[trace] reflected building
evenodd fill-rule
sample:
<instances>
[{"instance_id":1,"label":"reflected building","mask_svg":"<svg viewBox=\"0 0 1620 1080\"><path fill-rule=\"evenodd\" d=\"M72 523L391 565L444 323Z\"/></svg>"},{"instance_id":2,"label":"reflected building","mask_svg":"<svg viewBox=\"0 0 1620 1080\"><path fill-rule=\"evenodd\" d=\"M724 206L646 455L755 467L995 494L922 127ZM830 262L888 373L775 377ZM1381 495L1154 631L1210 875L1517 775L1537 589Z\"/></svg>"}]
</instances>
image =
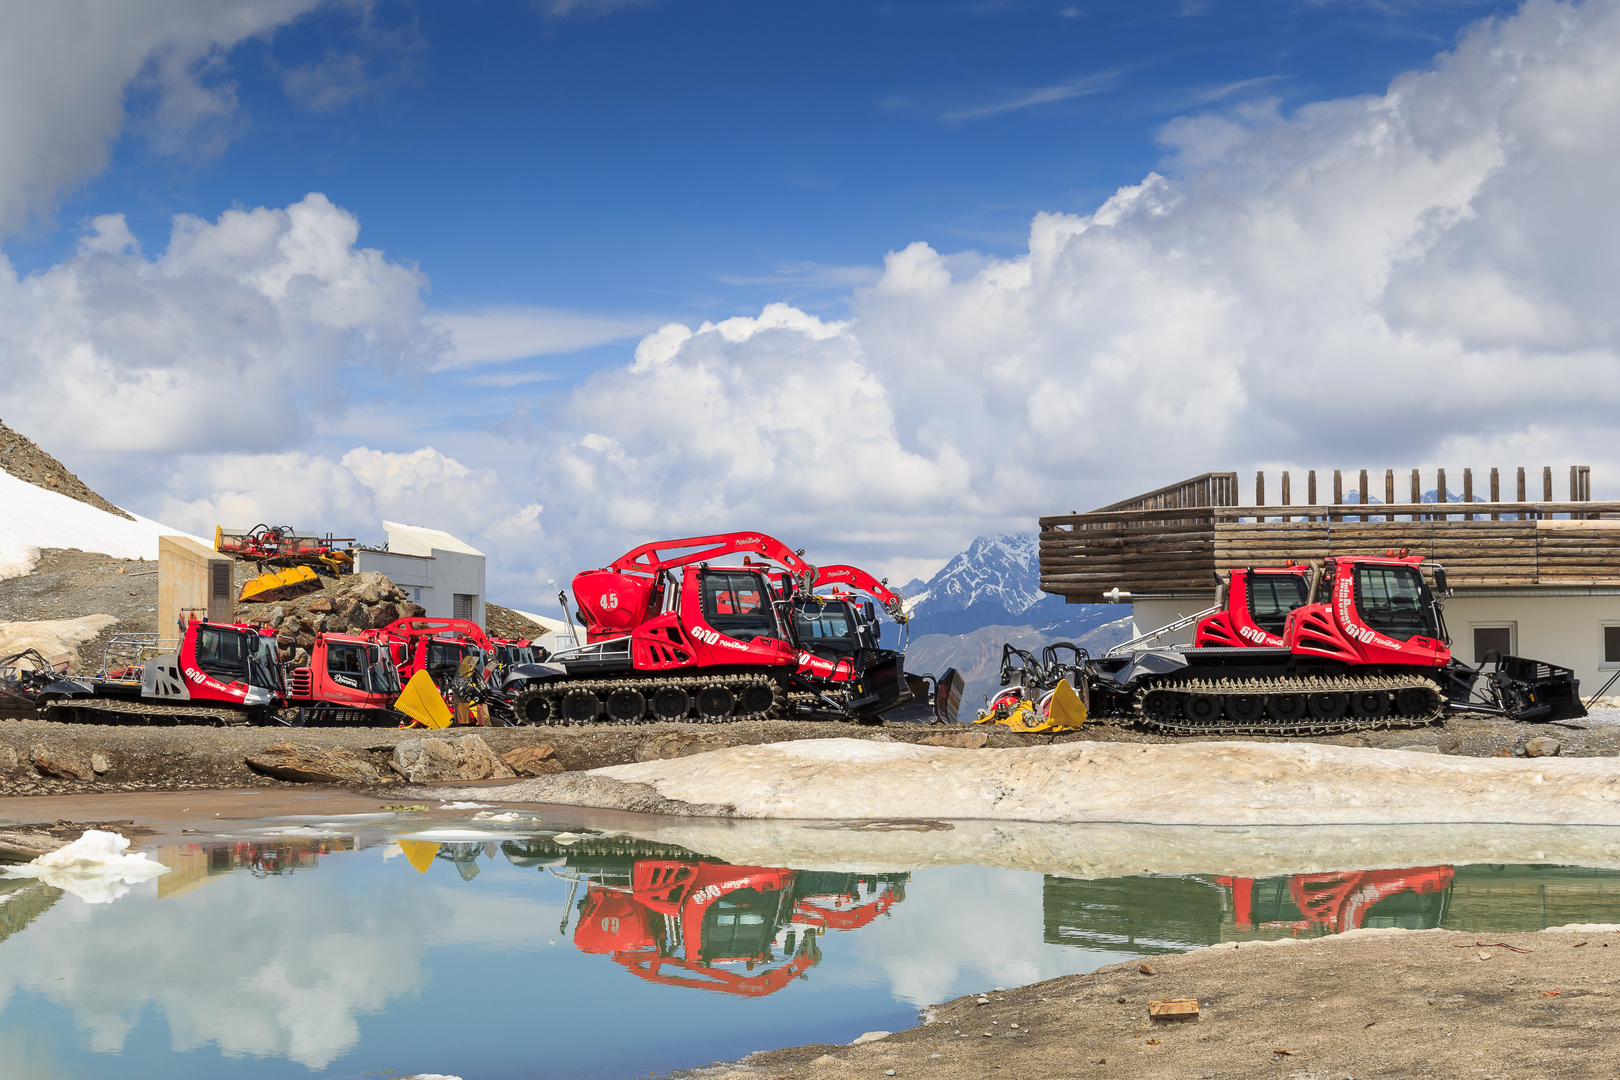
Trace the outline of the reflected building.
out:
<instances>
[{"instance_id":1,"label":"reflected building","mask_svg":"<svg viewBox=\"0 0 1620 1080\"><path fill-rule=\"evenodd\" d=\"M156 859L172 871L157 878L158 898L165 899L180 896L232 871L243 870L260 877L276 876L316 868L320 856L336 852L356 850L357 845L353 837L324 837L320 838L280 838L258 841L242 841L223 843L170 845L157 849Z\"/></svg>"},{"instance_id":2,"label":"reflected building","mask_svg":"<svg viewBox=\"0 0 1620 1080\"><path fill-rule=\"evenodd\" d=\"M1046 942L1109 951L1166 953L1231 941L1323 936L1358 928L1448 929L1469 932L1536 931L1573 922L1620 921L1620 871L1573 867L1482 864L1332 872L1253 878L1231 876L1139 877L1087 880L1047 876L1042 889Z\"/></svg>"},{"instance_id":3,"label":"reflected building","mask_svg":"<svg viewBox=\"0 0 1620 1080\"><path fill-rule=\"evenodd\" d=\"M560 933L574 917L573 942L582 952L605 956L647 982L752 997L767 996L804 977L821 959L820 939L826 934L863 928L904 899L909 874L849 874L727 864L683 849L631 840L600 840L576 848L541 840L504 843L503 850L512 864L545 870L569 881L570 889Z\"/></svg>"}]
</instances>

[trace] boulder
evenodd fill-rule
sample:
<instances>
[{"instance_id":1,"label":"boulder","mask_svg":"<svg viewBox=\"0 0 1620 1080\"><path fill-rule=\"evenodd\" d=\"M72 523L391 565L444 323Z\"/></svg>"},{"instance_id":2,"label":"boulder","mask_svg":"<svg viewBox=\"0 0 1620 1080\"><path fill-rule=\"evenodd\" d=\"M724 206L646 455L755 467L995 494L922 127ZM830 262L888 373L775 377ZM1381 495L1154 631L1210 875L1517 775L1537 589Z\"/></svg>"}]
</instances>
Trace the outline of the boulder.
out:
<instances>
[{"instance_id":1,"label":"boulder","mask_svg":"<svg viewBox=\"0 0 1620 1080\"><path fill-rule=\"evenodd\" d=\"M548 745L518 747L501 755L501 760L520 777L530 777L562 772L566 769L557 758L553 747Z\"/></svg>"},{"instance_id":2,"label":"boulder","mask_svg":"<svg viewBox=\"0 0 1620 1080\"><path fill-rule=\"evenodd\" d=\"M369 584L362 584L353 594L355 598L368 607L378 604L382 599L382 594L380 590Z\"/></svg>"},{"instance_id":3,"label":"boulder","mask_svg":"<svg viewBox=\"0 0 1620 1080\"><path fill-rule=\"evenodd\" d=\"M98 775L108 772L111 768L111 763L108 756L100 752L92 753L90 757L90 763L92 771Z\"/></svg>"},{"instance_id":4,"label":"boulder","mask_svg":"<svg viewBox=\"0 0 1620 1080\"><path fill-rule=\"evenodd\" d=\"M1525 756L1530 757L1555 756L1559 755L1563 744L1557 739L1550 736L1538 736L1527 741L1524 747Z\"/></svg>"},{"instance_id":5,"label":"boulder","mask_svg":"<svg viewBox=\"0 0 1620 1080\"><path fill-rule=\"evenodd\" d=\"M0 769L7 769L16 768L19 764L19 758L15 750L9 747L0 747Z\"/></svg>"},{"instance_id":6,"label":"boulder","mask_svg":"<svg viewBox=\"0 0 1620 1080\"><path fill-rule=\"evenodd\" d=\"M934 733L917 741L922 745L940 746L969 749L977 749L985 747L988 741L988 734L981 730Z\"/></svg>"},{"instance_id":7,"label":"boulder","mask_svg":"<svg viewBox=\"0 0 1620 1080\"><path fill-rule=\"evenodd\" d=\"M44 776L81 781L93 780L95 774L89 761L64 754L53 753L42 747L36 747L32 754L32 763L37 772Z\"/></svg>"},{"instance_id":8,"label":"boulder","mask_svg":"<svg viewBox=\"0 0 1620 1080\"><path fill-rule=\"evenodd\" d=\"M316 597L307 603L307 609L312 612L321 613L327 613L334 610L334 606L332 600L326 597Z\"/></svg>"},{"instance_id":9,"label":"boulder","mask_svg":"<svg viewBox=\"0 0 1620 1080\"><path fill-rule=\"evenodd\" d=\"M336 605L336 612L350 627L360 627L365 617L363 605L353 598L346 597L338 601Z\"/></svg>"},{"instance_id":10,"label":"boulder","mask_svg":"<svg viewBox=\"0 0 1620 1080\"><path fill-rule=\"evenodd\" d=\"M690 734L676 731L664 733L644 740L638 747L636 757L638 761L664 760L684 757L724 748L730 745L725 736L716 734Z\"/></svg>"},{"instance_id":11,"label":"boulder","mask_svg":"<svg viewBox=\"0 0 1620 1080\"><path fill-rule=\"evenodd\" d=\"M306 746L285 742L272 745L246 756L245 762L253 770L267 776L290 781L338 784L376 784L382 779L377 769L366 759L347 749Z\"/></svg>"},{"instance_id":12,"label":"boulder","mask_svg":"<svg viewBox=\"0 0 1620 1080\"><path fill-rule=\"evenodd\" d=\"M378 629L388 626L395 618L395 610L393 604L377 603L366 609L366 615L369 627Z\"/></svg>"},{"instance_id":13,"label":"boulder","mask_svg":"<svg viewBox=\"0 0 1620 1080\"><path fill-rule=\"evenodd\" d=\"M466 735L447 739L429 737L401 739L396 745L390 768L411 782L424 783L459 780L474 780L515 777L515 773L479 735Z\"/></svg>"},{"instance_id":14,"label":"boulder","mask_svg":"<svg viewBox=\"0 0 1620 1080\"><path fill-rule=\"evenodd\" d=\"M279 604L272 607L265 618L269 625L278 626L283 622L287 614L285 607Z\"/></svg>"},{"instance_id":15,"label":"boulder","mask_svg":"<svg viewBox=\"0 0 1620 1080\"><path fill-rule=\"evenodd\" d=\"M395 583L384 574L377 571L368 571L353 575L351 580L356 584L363 585L376 589L379 593L396 588Z\"/></svg>"},{"instance_id":16,"label":"boulder","mask_svg":"<svg viewBox=\"0 0 1620 1080\"><path fill-rule=\"evenodd\" d=\"M313 633L301 631L296 637L296 646L301 650L307 651L314 645L315 641Z\"/></svg>"}]
</instances>

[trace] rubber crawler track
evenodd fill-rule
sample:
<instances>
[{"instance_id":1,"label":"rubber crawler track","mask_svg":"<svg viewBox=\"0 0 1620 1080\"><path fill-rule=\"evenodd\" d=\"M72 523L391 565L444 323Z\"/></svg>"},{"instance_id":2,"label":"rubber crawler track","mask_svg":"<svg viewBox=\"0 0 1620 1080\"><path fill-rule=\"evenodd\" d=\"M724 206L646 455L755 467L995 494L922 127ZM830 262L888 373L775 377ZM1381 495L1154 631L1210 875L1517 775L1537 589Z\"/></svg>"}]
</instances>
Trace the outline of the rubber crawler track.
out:
<instances>
[{"instance_id":1,"label":"rubber crawler track","mask_svg":"<svg viewBox=\"0 0 1620 1080\"><path fill-rule=\"evenodd\" d=\"M63 702L52 702L43 709L43 718L50 721L92 724L121 725L197 725L236 726L250 723L248 711L214 703L210 705L165 704L104 698L81 698Z\"/></svg>"},{"instance_id":2,"label":"rubber crawler track","mask_svg":"<svg viewBox=\"0 0 1620 1080\"><path fill-rule=\"evenodd\" d=\"M1309 736L1394 728L1424 727L1440 719L1446 711L1440 688L1432 680L1419 676L1338 676L1322 677L1226 680L1154 681L1139 689L1133 701L1134 719L1149 730L1173 735L1212 735L1247 734ZM1254 722L1233 723L1224 714L1215 722L1206 724L1182 718L1167 720L1148 718L1143 707L1147 694L1161 689L1183 697L1194 694L1207 694L1223 698L1236 695L1307 694L1338 692L1384 691L1393 694L1406 689L1421 689L1432 693L1431 707L1420 715L1402 716L1392 710L1379 717L1345 716L1328 720L1306 716L1294 721L1276 721L1265 712Z\"/></svg>"},{"instance_id":3,"label":"rubber crawler track","mask_svg":"<svg viewBox=\"0 0 1620 1080\"><path fill-rule=\"evenodd\" d=\"M528 704L537 698L547 699L548 712L543 726L629 725L655 723L664 720L652 712L652 698L665 688L680 688L694 700L686 715L672 720L692 720L697 692L710 687L721 686L732 691L740 706L740 691L751 686L770 688L773 703L767 709L751 712L735 711L727 716L711 719L696 715L696 722L721 723L768 718L778 713L787 700L784 690L774 680L756 675L726 675L677 677L574 679L560 680L526 688L512 699L510 707L519 724L526 724ZM642 716L634 720L616 720L606 717L606 698L619 689L631 689L641 694L647 703ZM571 721L561 714L562 699L572 691L583 689L596 694L604 708L589 721Z\"/></svg>"}]
</instances>

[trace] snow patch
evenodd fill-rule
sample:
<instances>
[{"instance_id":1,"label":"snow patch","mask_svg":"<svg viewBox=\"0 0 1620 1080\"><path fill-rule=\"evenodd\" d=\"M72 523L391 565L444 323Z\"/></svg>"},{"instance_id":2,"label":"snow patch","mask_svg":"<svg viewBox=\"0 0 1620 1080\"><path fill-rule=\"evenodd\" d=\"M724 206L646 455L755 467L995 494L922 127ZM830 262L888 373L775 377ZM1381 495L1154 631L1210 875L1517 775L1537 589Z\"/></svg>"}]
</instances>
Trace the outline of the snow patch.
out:
<instances>
[{"instance_id":1,"label":"snow patch","mask_svg":"<svg viewBox=\"0 0 1620 1080\"><path fill-rule=\"evenodd\" d=\"M158 559L158 536L179 535L211 548L213 543L137 515L130 521L57 493L38 487L0 470L0 505L6 508L0 519L0 581L32 572L41 548L77 549L123 559Z\"/></svg>"},{"instance_id":2,"label":"snow patch","mask_svg":"<svg viewBox=\"0 0 1620 1080\"><path fill-rule=\"evenodd\" d=\"M32 878L75 895L87 903L109 903L128 892L129 886L169 872L169 868L148 858L144 853L126 854L130 841L116 833L88 829L79 839L21 866L10 866L0 869L0 876L16 878Z\"/></svg>"},{"instance_id":3,"label":"snow patch","mask_svg":"<svg viewBox=\"0 0 1620 1080\"><path fill-rule=\"evenodd\" d=\"M1236 742L1145 745L1088 742L966 753L952 749L841 738L723 749L682 758L603 768L588 775L648 785L664 798L693 805L729 806L737 817L840 820L865 819L990 820L1208 825L1427 824L1435 822L1620 825L1620 790L1607 759L1507 759L1456 757L1357 747ZM497 797L514 802L512 793L496 789Z\"/></svg>"},{"instance_id":4,"label":"snow patch","mask_svg":"<svg viewBox=\"0 0 1620 1080\"><path fill-rule=\"evenodd\" d=\"M78 659L76 646L95 637L105 629L118 621L113 615L96 614L73 619L46 620L27 622L0 622L0 655L8 655L31 649L36 650L49 661L65 654L75 665Z\"/></svg>"}]
</instances>

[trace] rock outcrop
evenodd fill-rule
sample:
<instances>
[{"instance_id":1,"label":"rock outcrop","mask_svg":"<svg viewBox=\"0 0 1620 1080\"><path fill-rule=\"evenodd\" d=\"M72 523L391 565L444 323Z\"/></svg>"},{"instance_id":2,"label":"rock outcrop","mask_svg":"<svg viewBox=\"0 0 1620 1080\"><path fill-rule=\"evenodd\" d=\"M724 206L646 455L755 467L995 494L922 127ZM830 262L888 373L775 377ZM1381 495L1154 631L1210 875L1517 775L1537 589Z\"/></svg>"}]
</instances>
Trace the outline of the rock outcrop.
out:
<instances>
[{"instance_id":1,"label":"rock outcrop","mask_svg":"<svg viewBox=\"0 0 1620 1080\"><path fill-rule=\"evenodd\" d=\"M396 584L380 572L368 571L335 579L323 577L320 591L266 605L243 604L238 616L249 623L274 627L282 661L304 662L317 634L355 632L384 627L398 619L420 617L426 610L413 603Z\"/></svg>"},{"instance_id":2,"label":"rock outcrop","mask_svg":"<svg viewBox=\"0 0 1620 1080\"><path fill-rule=\"evenodd\" d=\"M245 757L245 762L256 772L282 780L334 784L375 784L383 779L377 768L359 754L346 749L303 746L288 742L273 745Z\"/></svg>"},{"instance_id":3,"label":"rock outcrop","mask_svg":"<svg viewBox=\"0 0 1620 1080\"><path fill-rule=\"evenodd\" d=\"M519 777L532 777L557 773L565 771L563 764L557 759L554 748L548 744L536 746L522 746L509 751L501 756L501 760Z\"/></svg>"},{"instance_id":4,"label":"rock outcrop","mask_svg":"<svg viewBox=\"0 0 1620 1080\"><path fill-rule=\"evenodd\" d=\"M476 735L464 735L447 739L429 737L401 740L396 746L390 767L402 777L416 783L512 778L517 774L494 751L483 738Z\"/></svg>"}]
</instances>

